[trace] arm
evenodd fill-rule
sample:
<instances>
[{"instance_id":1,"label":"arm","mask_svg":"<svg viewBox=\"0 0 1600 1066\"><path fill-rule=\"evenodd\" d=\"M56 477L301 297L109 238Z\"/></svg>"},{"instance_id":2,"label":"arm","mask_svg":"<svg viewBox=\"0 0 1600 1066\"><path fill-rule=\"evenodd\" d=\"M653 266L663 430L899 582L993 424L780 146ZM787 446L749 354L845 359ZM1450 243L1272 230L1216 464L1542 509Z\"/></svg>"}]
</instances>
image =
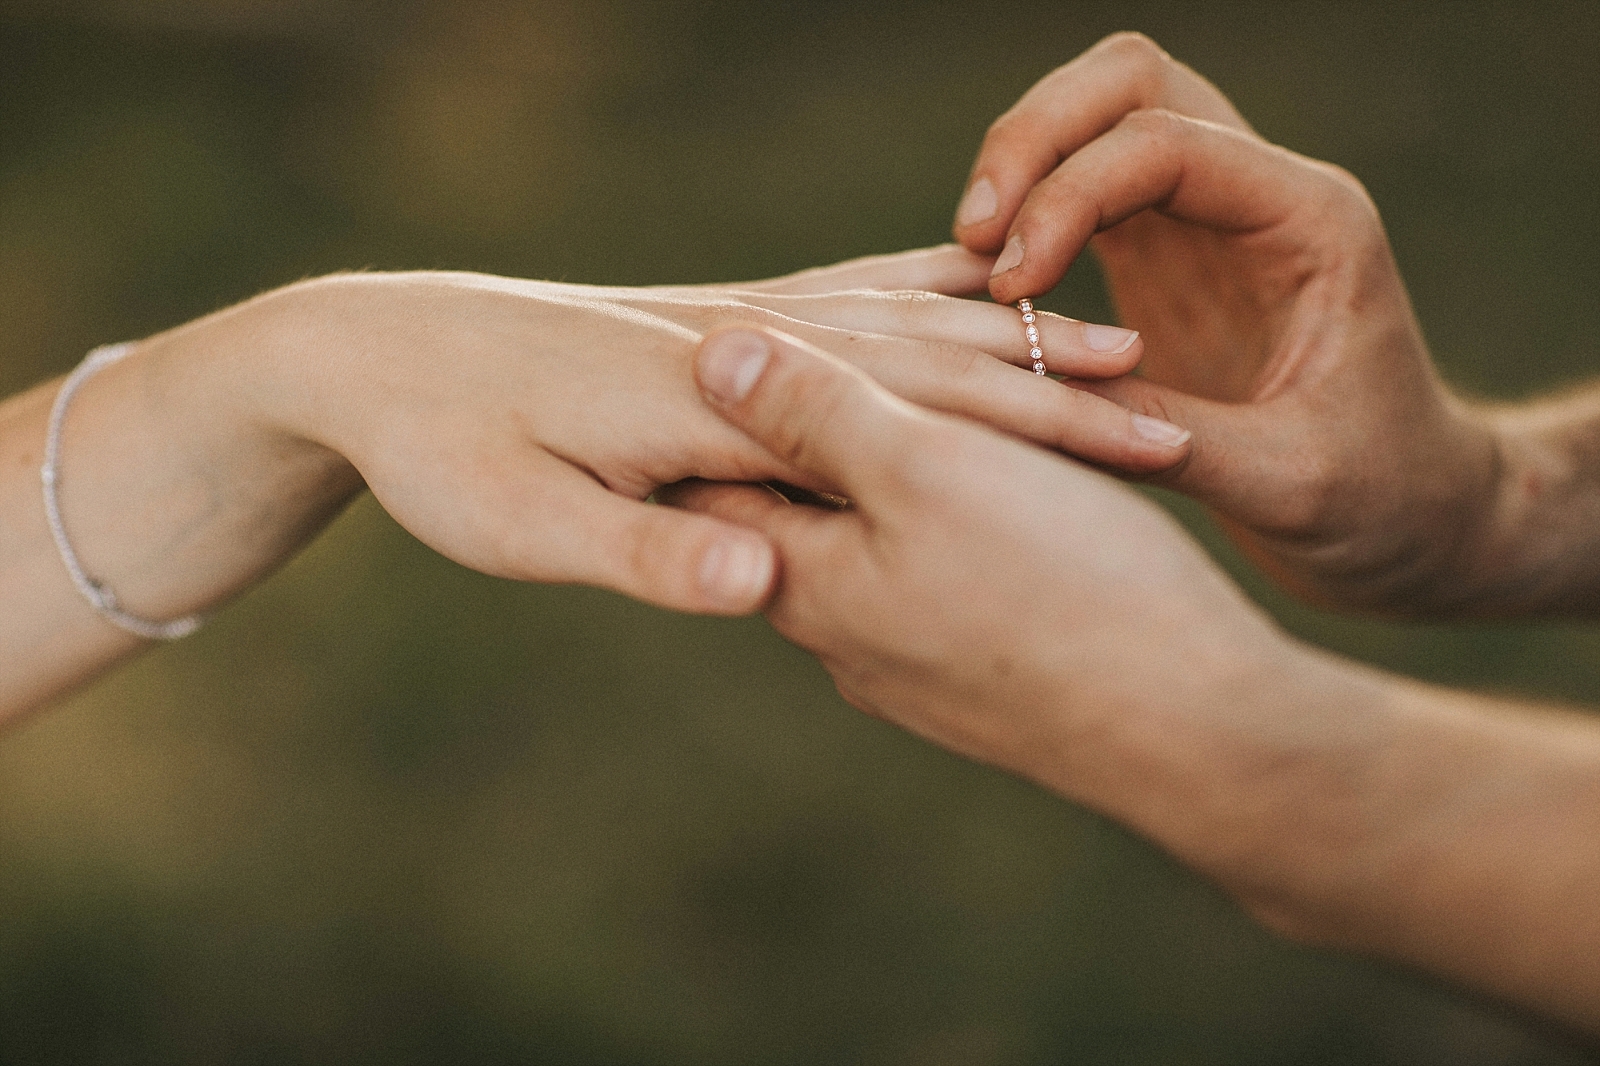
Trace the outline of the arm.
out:
<instances>
[{"instance_id":1,"label":"arm","mask_svg":"<svg viewBox=\"0 0 1600 1066\"><path fill-rule=\"evenodd\" d=\"M1495 491L1474 539L1467 547L1461 572L1477 581L1474 597L1502 614L1554 613L1592 616L1600 603L1600 388L1592 386L1561 396L1482 412L1497 442Z\"/></svg>"},{"instance_id":2,"label":"arm","mask_svg":"<svg viewBox=\"0 0 1600 1066\"><path fill-rule=\"evenodd\" d=\"M87 571L113 588L127 611L157 621L210 609L274 569L327 523L362 487L351 464L325 447L271 429L260 422L239 355L259 352L283 326L281 316L293 299L279 294L145 343L135 355L102 371L74 399L63 435L61 501L63 522ZM101 620L72 585L46 523L39 479L47 419L60 382L50 382L0 404L0 720L66 691L140 648L145 642Z\"/></svg>"},{"instance_id":3,"label":"arm","mask_svg":"<svg viewBox=\"0 0 1600 1066\"><path fill-rule=\"evenodd\" d=\"M1002 302L1050 289L1077 255L1093 244L1123 323L1140 331L1147 346L1141 377L1082 386L1194 431L1191 460L1161 480L1207 504L1245 553L1292 591L1315 602L1402 616L1439 617L1555 613L1593 614L1600 609L1600 539L1588 400L1539 405L1525 412L1485 410L1453 396L1435 372L1375 207L1352 175L1263 142L1215 87L1141 36L1119 33L1045 78L994 124L983 142L955 228L970 249L1000 255L990 289Z\"/></svg>"},{"instance_id":4,"label":"arm","mask_svg":"<svg viewBox=\"0 0 1600 1066\"><path fill-rule=\"evenodd\" d=\"M909 398L980 417L1061 447L1089 448L1111 464L1151 470L1180 460L1184 451L1139 438L1125 410L1105 400L1059 388L1003 360L1022 360L1014 313L992 305L888 291L907 278L965 291L981 284L988 262L953 247L851 264L754 286L716 289L605 289L459 274L349 275L293 285L149 340L87 382L69 408L62 444L60 499L65 527L88 573L111 588L131 614L157 621L213 609L276 568L366 485L401 524L456 562L520 581L591 582L674 609L731 614L754 609L771 579L770 547L745 529L644 504L656 486L690 475L759 479L777 475L766 455L702 408L688 365L692 342L729 315L778 325L834 346ZM136 650L139 642L101 620L72 587L46 525L38 475L48 412L58 386L51 383L0 406L0 719L47 700ZM1080 324L1054 317L1043 324L1060 367L1082 373L1122 374L1130 364L1087 348Z\"/></svg>"},{"instance_id":5,"label":"arm","mask_svg":"<svg viewBox=\"0 0 1600 1066\"><path fill-rule=\"evenodd\" d=\"M850 702L956 752L1010 770L1131 826L1221 886L1270 927L1303 942L1367 953L1415 967L1600 1033L1600 723L1587 718L1434 689L1348 663L1296 643L1270 624L1157 507L1100 474L1022 443L900 402L833 359L784 338L746 331L713 335L703 346L698 375L711 404L795 470L791 477L808 488L847 495L854 506L838 513L791 505L758 488L698 484L677 489L677 503L759 530L778 546L783 573L767 615L782 633L818 655Z\"/></svg>"}]
</instances>

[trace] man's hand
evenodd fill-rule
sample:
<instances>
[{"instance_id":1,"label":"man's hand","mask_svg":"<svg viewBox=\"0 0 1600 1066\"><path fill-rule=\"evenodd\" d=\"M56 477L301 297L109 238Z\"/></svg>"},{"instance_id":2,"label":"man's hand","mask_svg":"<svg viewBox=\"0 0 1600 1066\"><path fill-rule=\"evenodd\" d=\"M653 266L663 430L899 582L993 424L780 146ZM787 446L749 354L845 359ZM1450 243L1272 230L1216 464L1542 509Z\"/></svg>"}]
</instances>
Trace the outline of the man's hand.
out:
<instances>
[{"instance_id":1,"label":"man's hand","mask_svg":"<svg viewBox=\"0 0 1600 1066\"><path fill-rule=\"evenodd\" d=\"M1418 685L1313 652L1278 633L1155 506L1109 478L1015 439L904 403L843 362L774 334L735 329L705 340L696 370L709 404L788 469L787 479L851 499L837 512L789 504L761 487L699 484L678 486L674 502L759 531L777 546L782 571L767 616L789 638L818 655L851 703L954 751L1023 775L1124 823L1221 885L1265 924L1300 941L1388 957L1600 1033L1600 732L1592 718L1521 708Z\"/></svg>"},{"instance_id":2,"label":"man's hand","mask_svg":"<svg viewBox=\"0 0 1600 1066\"><path fill-rule=\"evenodd\" d=\"M1173 738L1186 731L1175 723L1196 707L1216 706L1224 694L1264 690L1292 655L1287 641L1159 507L1106 475L994 431L905 403L844 362L780 335L739 328L715 333L704 342L696 371L711 406L773 457L790 483L851 500L841 512L794 505L765 488L698 482L674 487L669 501L761 532L777 545L783 568L767 615L781 633L819 656L851 702L966 756L1023 774L1073 797L1103 805L1107 797L1085 783L1114 772L1103 745L1080 747L1083 738L1146 730L1170 714Z\"/></svg>"},{"instance_id":3,"label":"man's hand","mask_svg":"<svg viewBox=\"0 0 1600 1066\"><path fill-rule=\"evenodd\" d=\"M1323 602L1409 615L1499 609L1486 585L1504 575L1483 574L1486 532L1501 489L1499 444L1484 420L1450 395L1435 374L1374 206L1350 174L1263 142L1215 88L1141 36L1123 33L1106 40L1039 83L989 130L956 221L956 236L971 250L999 255L990 290L1003 303L1049 290L1092 239L1124 324L1140 331L1146 343L1142 377L1084 387L1194 431L1193 456L1164 481L1209 505L1245 551L1296 593Z\"/></svg>"}]
</instances>

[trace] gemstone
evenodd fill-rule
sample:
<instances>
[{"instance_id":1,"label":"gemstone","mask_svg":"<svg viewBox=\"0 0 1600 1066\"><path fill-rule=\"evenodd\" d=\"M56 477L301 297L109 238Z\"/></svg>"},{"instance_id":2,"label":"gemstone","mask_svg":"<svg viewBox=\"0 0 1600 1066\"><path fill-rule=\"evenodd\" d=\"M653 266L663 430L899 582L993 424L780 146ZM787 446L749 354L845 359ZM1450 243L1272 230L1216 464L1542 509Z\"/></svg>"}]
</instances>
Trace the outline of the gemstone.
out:
<instances>
[{"instance_id":1,"label":"gemstone","mask_svg":"<svg viewBox=\"0 0 1600 1066\"><path fill-rule=\"evenodd\" d=\"M1035 321L1035 315L1031 312L1025 312L1022 317L1024 322L1030 324Z\"/></svg>"},{"instance_id":2,"label":"gemstone","mask_svg":"<svg viewBox=\"0 0 1600 1066\"><path fill-rule=\"evenodd\" d=\"M1030 341L1037 341L1038 337L1038 333L1037 329L1033 327L1029 327L1026 331L1026 335Z\"/></svg>"},{"instance_id":3,"label":"gemstone","mask_svg":"<svg viewBox=\"0 0 1600 1066\"><path fill-rule=\"evenodd\" d=\"M1045 364L1041 362L1037 362L1033 365L1033 369L1036 374L1041 376L1045 374L1046 370Z\"/></svg>"},{"instance_id":4,"label":"gemstone","mask_svg":"<svg viewBox=\"0 0 1600 1066\"><path fill-rule=\"evenodd\" d=\"M1030 350L1030 356L1035 360L1040 360L1042 357L1042 349L1035 347Z\"/></svg>"}]
</instances>

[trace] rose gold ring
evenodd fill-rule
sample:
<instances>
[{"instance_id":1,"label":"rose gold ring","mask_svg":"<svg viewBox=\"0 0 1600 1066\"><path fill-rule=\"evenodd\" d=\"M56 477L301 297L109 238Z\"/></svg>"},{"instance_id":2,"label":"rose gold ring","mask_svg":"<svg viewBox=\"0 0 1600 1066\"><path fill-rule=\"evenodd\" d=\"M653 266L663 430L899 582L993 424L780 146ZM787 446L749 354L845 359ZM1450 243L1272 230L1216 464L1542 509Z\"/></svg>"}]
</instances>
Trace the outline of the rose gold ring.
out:
<instances>
[{"instance_id":1,"label":"rose gold ring","mask_svg":"<svg viewBox=\"0 0 1600 1066\"><path fill-rule=\"evenodd\" d=\"M1043 376L1046 372L1035 314L1031 300L1025 298L1018 301L1017 306L1022 315L1033 370L1036 375Z\"/></svg>"}]
</instances>

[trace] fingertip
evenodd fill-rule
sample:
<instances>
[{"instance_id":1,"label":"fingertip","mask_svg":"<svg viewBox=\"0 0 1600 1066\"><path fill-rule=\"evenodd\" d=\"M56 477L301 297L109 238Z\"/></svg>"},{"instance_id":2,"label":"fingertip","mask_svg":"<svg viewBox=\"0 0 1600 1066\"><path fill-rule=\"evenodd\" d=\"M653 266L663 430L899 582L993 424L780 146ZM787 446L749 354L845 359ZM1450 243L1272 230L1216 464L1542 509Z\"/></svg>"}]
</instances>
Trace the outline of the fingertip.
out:
<instances>
[{"instance_id":1,"label":"fingertip","mask_svg":"<svg viewBox=\"0 0 1600 1066\"><path fill-rule=\"evenodd\" d=\"M1128 415L1129 436L1126 457L1116 465L1127 474L1148 476L1168 473L1184 465L1191 455L1193 448L1193 434L1188 429L1154 417L1130 411Z\"/></svg>"},{"instance_id":2,"label":"fingertip","mask_svg":"<svg viewBox=\"0 0 1600 1066\"><path fill-rule=\"evenodd\" d=\"M1046 361L1052 371L1076 378L1110 379L1130 374L1141 362L1146 351L1142 336L1136 331L1090 323L1069 322L1068 330L1062 330L1053 316L1046 315L1043 320L1052 326L1054 334L1066 333L1070 340L1058 350L1059 355L1047 347Z\"/></svg>"},{"instance_id":3,"label":"fingertip","mask_svg":"<svg viewBox=\"0 0 1600 1066\"><path fill-rule=\"evenodd\" d=\"M955 223L957 227L969 228L993 219L998 212L999 200L995 186L988 176L980 175L970 184L958 206Z\"/></svg>"},{"instance_id":4,"label":"fingertip","mask_svg":"<svg viewBox=\"0 0 1600 1066\"><path fill-rule=\"evenodd\" d=\"M1027 246L1021 235L1012 235L1007 241L993 267L989 283L989 290L996 303L1013 304L1021 299L1038 297L1053 287L1053 283L1040 285L1031 279L1033 263L1027 257Z\"/></svg>"},{"instance_id":5,"label":"fingertip","mask_svg":"<svg viewBox=\"0 0 1600 1066\"><path fill-rule=\"evenodd\" d=\"M748 614L760 609L771 596L777 573L777 554L771 543L755 533L730 531L712 541L703 553L698 571L698 584L710 612L729 615Z\"/></svg>"},{"instance_id":6,"label":"fingertip","mask_svg":"<svg viewBox=\"0 0 1600 1066\"><path fill-rule=\"evenodd\" d=\"M704 338L697 353L695 365L696 378L702 390L710 399L725 405L737 404L750 394L771 359L773 349L769 338L757 329L732 327L709 334Z\"/></svg>"},{"instance_id":7,"label":"fingertip","mask_svg":"<svg viewBox=\"0 0 1600 1066\"><path fill-rule=\"evenodd\" d=\"M1131 421L1135 434L1143 440L1159 447L1170 449L1186 448L1192 440L1192 432L1167 421L1135 412L1131 414Z\"/></svg>"}]
</instances>

